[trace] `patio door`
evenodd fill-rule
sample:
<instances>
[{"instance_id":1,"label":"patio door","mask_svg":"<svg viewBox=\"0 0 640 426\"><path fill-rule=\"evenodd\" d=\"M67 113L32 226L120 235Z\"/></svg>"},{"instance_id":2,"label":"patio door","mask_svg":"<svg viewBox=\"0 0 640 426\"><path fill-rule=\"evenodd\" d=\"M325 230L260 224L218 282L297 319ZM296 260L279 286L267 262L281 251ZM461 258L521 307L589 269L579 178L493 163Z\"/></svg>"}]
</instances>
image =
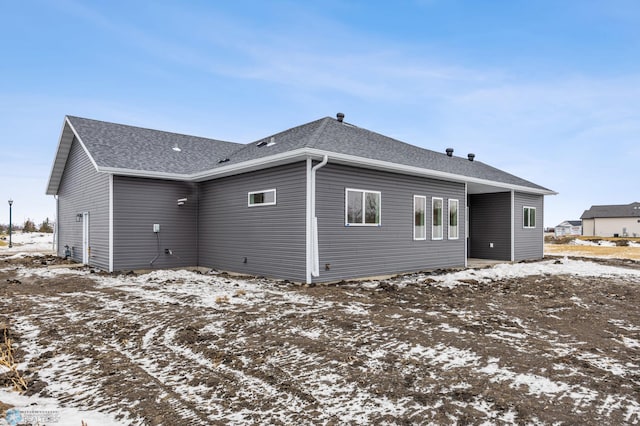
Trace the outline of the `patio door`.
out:
<instances>
[{"instance_id":1,"label":"patio door","mask_svg":"<svg viewBox=\"0 0 640 426\"><path fill-rule=\"evenodd\" d=\"M89 236L89 212L83 212L82 239L82 264L89 264L90 251Z\"/></svg>"}]
</instances>

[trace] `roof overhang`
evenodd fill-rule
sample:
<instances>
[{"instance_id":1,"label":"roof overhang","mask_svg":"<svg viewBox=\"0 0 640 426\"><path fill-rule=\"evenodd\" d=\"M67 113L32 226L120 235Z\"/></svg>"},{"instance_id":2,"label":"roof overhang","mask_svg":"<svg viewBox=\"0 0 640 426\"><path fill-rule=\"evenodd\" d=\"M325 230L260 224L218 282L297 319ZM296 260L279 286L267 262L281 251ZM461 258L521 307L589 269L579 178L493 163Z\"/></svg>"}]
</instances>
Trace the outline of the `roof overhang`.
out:
<instances>
[{"instance_id":1,"label":"roof overhang","mask_svg":"<svg viewBox=\"0 0 640 426\"><path fill-rule=\"evenodd\" d=\"M330 163L347 165L410 175L464 183L468 185L468 193L479 193L500 192L513 190L520 192L543 195L553 195L558 194L551 190L504 183L439 171L350 155L309 148L303 148L283 153L223 166L209 170L192 174L177 174L161 172L102 167L96 167L98 171L124 176L199 182L255 171L305 160L309 158L320 160L327 154Z\"/></svg>"},{"instance_id":2,"label":"roof overhang","mask_svg":"<svg viewBox=\"0 0 640 426\"><path fill-rule=\"evenodd\" d=\"M89 152L67 117L65 117L54 162L51 171L46 191L46 195L57 195L58 193L59 187L64 171L74 138L78 141L87 155L96 170L100 171L95 161Z\"/></svg>"},{"instance_id":3,"label":"roof overhang","mask_svg":"<svg viewBox=\"0 0 640 426\"><path fill-rule=\"evenodd\" d=\"M77 141L84 151L97 172L123 176L199 182L273 167L305 160L309 158L321 160L327 155L330 163L339 164L403 174L463 183L467 185L467 194L510 191L516 191L534 194L547 195L556 195L557 193L545 188L534 186L510 184L415 166L410 166L387 161L306 147L240 162L221 165L211 169L189 174L147 170L140 170L99 166L94 159L71 122L68 116L65 116L56 155L51 171L46 191L47 195L57 195L73 142Z\"/></svg>"}]
</instances>

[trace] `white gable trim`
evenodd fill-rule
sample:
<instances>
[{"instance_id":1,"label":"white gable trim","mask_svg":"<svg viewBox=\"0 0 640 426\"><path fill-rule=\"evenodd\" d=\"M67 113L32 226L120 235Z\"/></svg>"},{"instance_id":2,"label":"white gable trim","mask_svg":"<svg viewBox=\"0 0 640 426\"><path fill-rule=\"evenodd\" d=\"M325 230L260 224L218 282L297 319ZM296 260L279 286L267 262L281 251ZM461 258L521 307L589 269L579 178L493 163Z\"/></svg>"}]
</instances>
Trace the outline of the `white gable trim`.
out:
<instances>
[{"instance_id":1,"label":"white gable trim","mask_svg":"<svg viewBox=\"0 0 640 426\"><path fill-rule=\"evenodd\" d=\"M50 176L46 192L47 195L55 195L57 194L62 177L74 138L77 140L97 172L100 171L99 167L74 128L67 116L65 119L62 128L55 159L49 176Z\"/></svg>"}]
</instances>

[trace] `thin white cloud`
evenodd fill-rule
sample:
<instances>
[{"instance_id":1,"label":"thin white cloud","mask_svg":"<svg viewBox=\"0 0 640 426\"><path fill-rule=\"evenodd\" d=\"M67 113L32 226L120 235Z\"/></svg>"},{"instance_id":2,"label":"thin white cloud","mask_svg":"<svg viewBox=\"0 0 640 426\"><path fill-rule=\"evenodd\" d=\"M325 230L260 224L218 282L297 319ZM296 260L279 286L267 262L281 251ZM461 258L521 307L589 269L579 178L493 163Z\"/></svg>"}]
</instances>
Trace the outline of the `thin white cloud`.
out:
<instances>
[{"instance_id":1,"label":"thin white cloud","mask_svg":"<svg viewBox=\"0 0 640 426\"><path fill-rule=\"evenodd\" d=\"M263 21L218 13L205 15L178 6L158 5L157 16L166 16L168 32L141 28L125 17L110 17L84 4L67 2L67 10L141 52L141 65L150 59L167 73L181 72L180 67L227 81L236 80L251 85L282 88L282 96L304 103L334 106L327 99L359 109L369 123L376 122L375 130L434 149L452 146L462 155L474 151L479 159L561 192L559 196L549 198L547 212L551 225L566 219L573 219L592 204L608 204L634 201L635 183L627 175L637 167L640 126L640 75L601 76L573 70L543 80L507 68L501 69L471 63L438 50L437 46L414 45L380 39L344 26L338 20L309 12L293 3ZM392 124L375 119L401 110ZM611 15L619 15L619 9L612 9Z\"/></svg>"}]
</instances>

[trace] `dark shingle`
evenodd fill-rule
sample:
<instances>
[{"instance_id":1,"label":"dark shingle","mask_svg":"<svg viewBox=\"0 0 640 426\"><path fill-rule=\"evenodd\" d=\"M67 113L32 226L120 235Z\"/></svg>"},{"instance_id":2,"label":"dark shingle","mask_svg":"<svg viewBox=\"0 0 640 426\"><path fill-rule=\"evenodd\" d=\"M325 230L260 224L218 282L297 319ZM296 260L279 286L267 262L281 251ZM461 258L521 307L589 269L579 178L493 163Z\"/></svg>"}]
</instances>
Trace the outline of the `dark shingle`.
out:
<instances>
[{"instance_id":1,"label":"dark shingle","mask_svg":"<svg viewBox=\"0 0 640 426\"><path fill-rule=\"evenodd\" d=\"M230 155L245 145L240 144L137 127L69 116L68 119L73 127L99 167L101 167L180 174L188 174L210 169L219 166L218 160L232 156ZM174 146L180 147L180 153L173 150Z\"/></svg>"},{"instance_id":2,"label":"dark shingle","mask_svg":"<svg viewBox=\"0 0 640 426\"><path fill-rule=\"evenodd\" d=\"M593 206L582 214L581 219L606 218L640 217L640 202L635 202L627 205L595 205Z\"/></svg>"},{"instance_id":3,"label":"dark shingle","mask_svg":"<svg viewBox=\"0 0 640 426\"><path fill-rule=\"evenodd\" d=\"M293 128L257 141L238 151L230 158L234 162L242 162L301 148L313 148L324 151L355 156L359 157L454 174L508 184L544 190L548 189L478 161L470 161L466 158L456 157L449 157L445 154L411 145L389 137L339 121L330 117L325 118ZM258 144L263 141L270 141L272 137L276 145L259 147Z\"/></svg>"},{"instance_id":4,"label":"dark shingle","mask_svg":"<svg viewBox=\"0 0 640 426\"><path fill-rule=\"evenodd\" d=\"M543 187L478 161L470 161L466 158L450 157L443 153L425 149L328 117L295 127L248 144L240 144L75 117L67 117L98 165L102 167L187 175L206 171L281 154L304 148L311 148L329 153L334 153L375 160L505 184L521 186L538 190L550 191ZM176 143L182 152L175 152L171 149Z\"/></svg>"}]
</instances>

